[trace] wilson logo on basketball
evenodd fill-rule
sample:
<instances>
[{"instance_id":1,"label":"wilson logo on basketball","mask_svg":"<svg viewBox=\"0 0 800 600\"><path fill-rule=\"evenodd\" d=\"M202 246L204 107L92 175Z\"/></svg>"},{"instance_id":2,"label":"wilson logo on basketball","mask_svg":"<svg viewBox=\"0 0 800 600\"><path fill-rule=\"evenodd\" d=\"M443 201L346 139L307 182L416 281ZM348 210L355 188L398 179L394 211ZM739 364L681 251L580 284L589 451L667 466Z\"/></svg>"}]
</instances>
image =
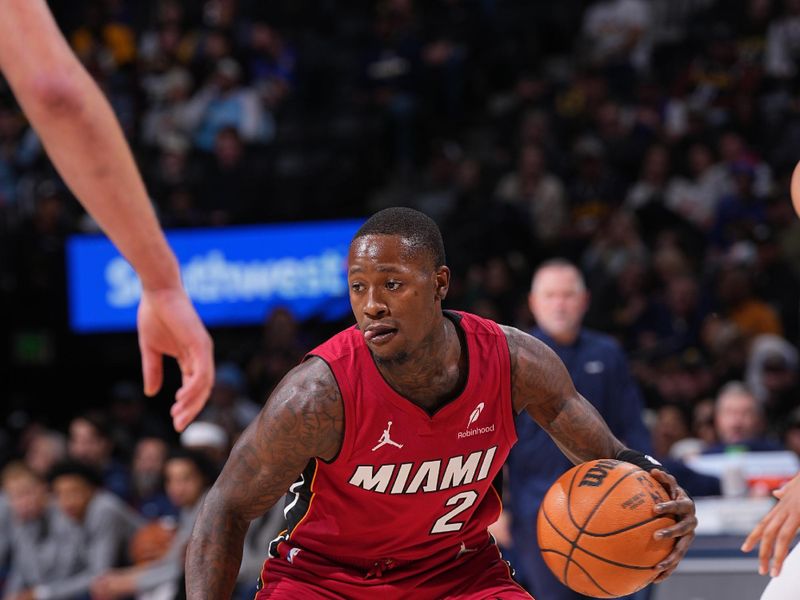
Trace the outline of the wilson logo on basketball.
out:
<instances>
[{"instance_id":1,"label":"wilson logo on basketball","mask_svg":"<svg viewBox=\"0 0 800 600\"><path fill-rule=\"evenodd\" d=\"M599 461L587 471L579 483L579 487L589 486L592 487L597 487L601 485L606 478L609 472L613 470L619 463L615 461Z\"/></svg>"}]
</instances>

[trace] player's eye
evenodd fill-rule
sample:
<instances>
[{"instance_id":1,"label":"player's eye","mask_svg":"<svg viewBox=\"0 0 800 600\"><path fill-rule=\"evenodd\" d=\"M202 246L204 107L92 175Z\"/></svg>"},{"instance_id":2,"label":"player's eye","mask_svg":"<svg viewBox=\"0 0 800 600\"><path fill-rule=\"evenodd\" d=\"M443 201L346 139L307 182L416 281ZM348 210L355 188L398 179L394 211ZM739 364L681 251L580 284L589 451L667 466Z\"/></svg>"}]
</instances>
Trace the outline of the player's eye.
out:
<instances>
[{"instance_id":1,"label":"player's eye","mask_svg":"<svg viewBox=\"0 0 800 600\"><path fill-rule=\"evenodd\" d=\"M386 282L386 288L391 291L394 291L398 289L401 285L402 284L398 281L394 280L390 280Z\"/></svg>"},{"instance_id":2,"label":"player's eye","mask_svg":"<svg viewBox=\"0 0 800 600\"><path fill-rule=\"evenodd\" d=\"M354 292L359 292L363 290L364 289L364 285L362 283L358 282L353 282L351 285L351 290Z\"/></svg>"}]
</instances>

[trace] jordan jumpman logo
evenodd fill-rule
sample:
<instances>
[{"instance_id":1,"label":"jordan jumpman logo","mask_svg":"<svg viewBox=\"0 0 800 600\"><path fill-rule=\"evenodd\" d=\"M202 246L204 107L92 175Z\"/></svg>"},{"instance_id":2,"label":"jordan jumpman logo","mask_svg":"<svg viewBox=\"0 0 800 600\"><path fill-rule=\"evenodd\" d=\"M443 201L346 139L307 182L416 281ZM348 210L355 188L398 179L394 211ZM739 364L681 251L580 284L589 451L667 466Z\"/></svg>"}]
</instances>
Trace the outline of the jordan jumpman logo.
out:
<instances>
[{"instance_id":1,"label":"jordan jumpman logo","mask_svg":"<svg viewBox=\"0 0 800 600\"><path fill-rule=\"evenodd\" d=\"M390 430L392 425L392 421L388 421L387 428L383 432L381 436L377 445L371 449L374 451L383 446L387 444L392 445L398 448L402 448L403 444L398 443L390 439Z\"/></svg>"}]
</instances>

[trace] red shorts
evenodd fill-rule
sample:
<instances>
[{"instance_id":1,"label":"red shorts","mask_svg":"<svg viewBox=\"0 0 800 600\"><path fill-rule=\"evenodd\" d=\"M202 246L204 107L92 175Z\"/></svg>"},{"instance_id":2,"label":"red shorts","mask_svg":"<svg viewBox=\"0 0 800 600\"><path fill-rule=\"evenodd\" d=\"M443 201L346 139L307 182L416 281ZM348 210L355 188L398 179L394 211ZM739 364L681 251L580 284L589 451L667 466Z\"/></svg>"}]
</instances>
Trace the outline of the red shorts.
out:
<instances>
[{"instance_id":1,"label":"red shorts","mask_svg":"<svg viewBox=\"0 0 800 600\"><path fill-rule=\"evenodd\" d=\"M336 563L318 555L281 543L278 547L279 556L265 560L255 600L273 599L334 600L397 600L411 598L418 600L531 600L531 595L512 579L509 566L502 558L496 545L487 541L480 547L445 561L417 561L396 565L388 565L383 568L361 569Z\"/></svg>"}]
</instances>

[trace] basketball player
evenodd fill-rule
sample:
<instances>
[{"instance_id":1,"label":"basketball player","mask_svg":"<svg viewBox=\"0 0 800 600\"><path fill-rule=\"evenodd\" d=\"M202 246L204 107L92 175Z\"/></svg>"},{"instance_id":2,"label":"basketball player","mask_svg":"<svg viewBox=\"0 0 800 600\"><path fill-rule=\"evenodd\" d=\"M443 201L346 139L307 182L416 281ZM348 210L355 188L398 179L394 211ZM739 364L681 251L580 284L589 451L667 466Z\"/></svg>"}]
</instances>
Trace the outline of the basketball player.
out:
<instances>
[{"instance_id":1,"label":"basketball player","mask_svg":"<svg viewBox=\"0 0 800 600\"><path fill-rule=\"evenodd\" d=\"M100 225L139 274L142 284L142 296L138 313L139 344L141 348L145 394L154 395L160 389L163 377L163 354L175 357L180 365L183 381L171 410L175 428L181 432L203 407L214 381L212 343L182 285L177 261L160 228L120 126L104 96L70 49L43 0L0 0L0 68L57 169L73 193Z\"/></svg>"},{"instance_id":2,"label":"basketball player","mask_svg":"<svg viewBox=\"0 0 800 600\"><path fill-rule=\"evenodd\" d=\"M782 488L773 493L780 500L761 521L748 536L742 546L742 551L750 553L760 541L759 554L759 573L763 575L770 574L772 578L760 600L789 600L797 597L797 591L800 587L800 544L789 553L790 545L800 529L800 473Z\"/></svg>"},{"instance_id":3,"label":"basketball player","mask_svg":"<svg viewBox=\"0 0 800 600\"><path fill-rule=\"evenodd\" d=\"M470 314L441 310L450 280L440 233L432 219L412 209L393 208L376 213L360 228L351 243L348 260L350 299L357 323L312 351L276 388L260 414L239 439L221 475L209 493L196 523L187 555L187 589L189 600L229 598L238 571L243 538L250 520L260 515L289 489L285 512L289 528L272 545L263 569L256 598L504 598L531 598L516 584L486 529L501 512L497 476L515 439L514 414L525 411L546 429L574 462L612 456L652 469L656 466L643 455L624 447L611 433L594 408L577 393L562 363L546 346L529 335ZM674 550L658 567L666 578L687 550L696 524L693 502L671 476L658 469L651 471L671 494L659 511L675 515L678 523L658 532L659 537L680 538Z\"/></svg>"}]
</instances>

